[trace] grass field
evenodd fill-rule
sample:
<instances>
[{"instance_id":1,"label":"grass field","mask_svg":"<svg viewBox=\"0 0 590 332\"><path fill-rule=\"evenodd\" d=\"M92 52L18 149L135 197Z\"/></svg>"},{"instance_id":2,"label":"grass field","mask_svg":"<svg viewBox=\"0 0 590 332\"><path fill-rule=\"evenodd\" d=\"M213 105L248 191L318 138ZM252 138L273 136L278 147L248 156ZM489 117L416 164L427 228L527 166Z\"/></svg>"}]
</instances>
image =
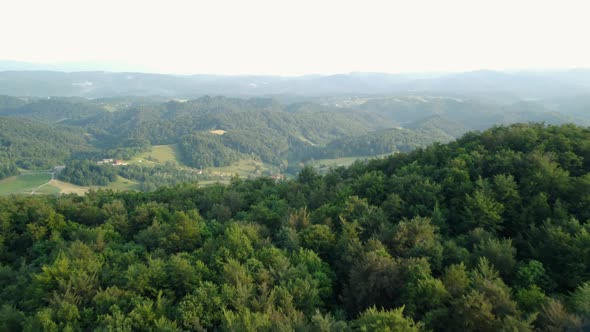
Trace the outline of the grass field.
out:
<instances>
[{"instance_id":1,"label":"grass field","mask_svg":"<svg viewBox=\"0 0 590 332\"><path fill-rule=\"evenodd\" d=\"M316 167L321 167L319 168L327 167L331 167L348 166L355 162L356 160L361 159L365 159L368 157L343 157L345 158L326 159L322 159L310 161L305 163L306 164Z\"/></svg>"},{"instance_id":2,"label":"grass field","mask_svg":"<svg viewBox=\"0 0 590 332\"><path fill-rule=\"evenodd\" d=\"M60 193L61 192L60 188L57 187L53 184L55 180L51 180L50 182L43 186L37 189L34 193L37 194L42 194L55 195Z\"/></svg>"},{"instance_id":3,"label":"grass field","mask_svg":"<svg viewBox=\"0 0 590 332\"><path fill-rule=\"evenodd\" d=\"M127 161L130 163L150 165L151 164L164 164L169 161L174 162L180 165L182 163L179 158L179 155L175 146L173 145L155 145L151 147L150 151L145 152L138 155L131 160Z\"/></svg>"},{"instance_id":4,"label":"grass field","mask_svg":"<svg viewBox=\"0 0 590 332\"><path fill-rule=\"evenodd\" d=\"M269 170L269 166L262 162L250 159L244 159L236 162L231 165L223 167L213 167L205 169L204 172L209 174L214 175L229 177L233 176L237 173L240 177L261 176L265 172Z\"/></svg>"},{"instance_id":5,"label":"grass field","mask_svg":"<svg viewBox=\"0 0 590 332\"><path fill-rule=\"evenodd\" d=\"M224 178L226 179L216 180L202 180L198 182L198 185L203 187L218 184L229 184L230 182L230 178Z\"/></svg>"},{"instance_id":6,"label":"grass field","mask_svg":"<svg viewBox=\"0 0 590 332\"><path fill-rule=\"evenodd\" d=\"M317 169L321 172L324 172L332 168L344 166L345 167L349 166L358 160L362 160L385 157L391 154L382 154L384 155L371 156L361 157L363 156L355 157L348 157L329 159L321 159L305 162L306 165L309 165Z\"/></svg>"},{"instance_id":7,"label":"grass field","mask_svg":"<svg viewBox=\"0 0 590 332\"><path fill-rule=\"evenodd\" d=\"M50 186L56 188L57 192L54 193L61 193L65 194L74 193L79 195L83 195L91 189L111 189L116 191L133 190L138 190L139 188L138 183L134 181L130 180L124 178L119 176L117 180L113 182L106 186L79 186L74 184L61 181L57 180L53 180L50 184Z\"/></svg>"},{"instance_id":8,"label":"grass field","mask_svg":"<svg viewBox=\"0 0 590 332\"><path fill-rule=\"evenodd\" d=\"M19 194L19 193L26 194L30 194L33 190L47 182L51 180L51 175L48 173L26 173L21 175L12 177L6 179L0 180L0 195ZM40 188L43 189L48 186Z\"/></svg>"},{"instance_id":9,"label":"grass field","mask_svg":"<svg viewBox=\"0 0 590 332\"><path fill-rule=\"evenodd\" d=\"M51 187L58 189L58 193L68 194L73 193L80 195L84 195L90 188L91 187L85 187L65 182L58 180L53 180L51 183Z\"/></svg>"},{"instance_id":10,"label":"grass field","mask_svg":"<svg viewBox=\"0 0 590 332\"><path fill-rule=\"evenodd\" d=\"M132 190L139 190L139 186L137 182L118 176L117 180L114 182L110 183L105 187L93 187L96 188L105 188L112 189L117 191Z\"/></svg>"},{"instance_id":11,"label":"grass field","mask_svg":"<svg viewBox=\"0 0 590 332\"><path fill-rule=\"evenodd\" d=\"M36 194L48 194L53 195L62 193L65 194L74 193L80 195L84 195L90 189L111 189L116 191L133 190L139 190L139 186L137 182L123 178L119 176L116 181L111 183L107 186L80 186L58 180L51 180L51 175L47 173L26 173L21 175L12 177L6 179L0 180L0 195L21 194L30 194L34 189Z\"/></svg>"}]
</instances>

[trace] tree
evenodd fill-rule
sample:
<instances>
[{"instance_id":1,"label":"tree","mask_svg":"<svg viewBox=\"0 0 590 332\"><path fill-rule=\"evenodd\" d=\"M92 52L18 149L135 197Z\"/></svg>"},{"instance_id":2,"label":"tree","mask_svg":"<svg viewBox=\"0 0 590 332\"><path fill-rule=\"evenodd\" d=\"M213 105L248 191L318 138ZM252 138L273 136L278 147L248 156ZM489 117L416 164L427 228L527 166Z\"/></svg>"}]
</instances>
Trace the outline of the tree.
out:
<instances>
[{"instance_id":1,"label":"tree","mask_svg":"<svg viewBox=\"0 0 590 332\"><path fill-rule=\"evenodd\" d=\"M512 241L509 239L500 240L492 238L481 242L475 246L474 255L476 262L480 257L485 257L500 273L503 277L507 277L511 276L516 264L516 250L512 245Z\"/></svg>"},{"instance_id":2,"label":"tree","mask_svg":"<svg viewBox=\"0 0 590 332\"><path fill-rule=\"evenodd\" d=\"M407 258L414 257L423 257L427 258L432 266L439 268L442 263L443 248L440 242L437 227L432 225L429 218L415 217L410 220L403 220L394 227L391 242L391 249L392 253L398 256Z\"/></svg>"},{"instance_id":3,"label":"tree","mask_svg":"<svg viewBox=\"0 0 590 332\"><path fill-rule=\"evenodd\" d=\"M312 225L299 233L299 241L302 247L310 249L318 253L322 257L327 258L331 256L333 248L335 244L336 238L329 226L323 225Z\"/></svg>"},{"instance_id":4,"label":"tree","mask_svg":"<svg viewBox=\"0 0 590 332\"><path fill-rule=\"evenodd\" d=\"M472 195L467 195L465 205L464 215L465 227L482 227L487 230L494 232L502 230L502 224L503 220L502 215L504 208L502 204L498 202L492 197L481 189L477 189Z\"/></svg>"},{"instance_id":5,"label":"tree","mask_svg":"<svg viewBox=\"0 0 590 332\"><path fill-rule=\"evenodd\" d=\"M463 263L456 265L452 265L446 268L443 278L443 282L445 287L449 292L452 296L457 297L464 294L467 290L470 284L469 277L465 265Z\"/></svg>"},{"instance_id":6,"label":"tree","mask_svg":"<svg viewBox=\"0 0 590 332\"><path fill-rule=\"evenodd\" d=\"M363 253L359 261L353 263L350 273L349 281L344 294L344 301L351 312L359 312L373 306L387 309L391 307L395 299L399 294L402 286L400 272L401 274L399 261L391 257L384 249L381 243L377 242L375 249Z\"/></svg>"},{"instance_id":7,"label":"tree","mask_svg":"<svg viewBox=\"0 0 590 332\"><path fill-rule=\"evenodd\" d=\"M361 331L373 331L396 332L414 332L421 331L423 327L419 324L417 324L410 318L403 317L403 312L404 308L402 307L390 310L379 310L374 307L371 307L364 311L353 323L353 327L354 327Z\"/></svg>"},{"instance_id":8,"label":"tree","mask_svg":"<svg viewBox=\"0 0 590 332\"><path fill-rule=\"evenodd\" d=\"M590 318L590 282L587 282L577 287L575 291L571 294L571 302L575 312L582 317ZM590 324L590 322L587 318L587 323Z\"/></svg>"}]
</instances>

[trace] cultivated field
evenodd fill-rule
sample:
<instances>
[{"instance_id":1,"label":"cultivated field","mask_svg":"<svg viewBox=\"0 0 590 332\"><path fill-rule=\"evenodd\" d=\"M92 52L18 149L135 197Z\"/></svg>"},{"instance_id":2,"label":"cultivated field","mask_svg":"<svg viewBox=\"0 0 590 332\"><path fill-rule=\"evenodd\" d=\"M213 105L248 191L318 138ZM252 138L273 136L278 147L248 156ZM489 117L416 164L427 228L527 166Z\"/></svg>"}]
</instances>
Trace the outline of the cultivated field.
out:
<instances>
[{"instance_id":1,"label":"cultivated field","mask_svg":"<svg viewBox=\"0 0 590 332\"><path fill-rule=\"evenodd\" d=\"M343 166L345 167L349 166L358 160L364 160L376 158L381 158L391 155L389 154L382 154L382 155L362 157L348 157L328 159L323 159L313 160L305 162L305 164L313 167L317 169L322 173L327 171L331 168L339 167Z\"/></svg>"},{"instance_id":2,"label":"cultivated field","mask_svg":"<svg viewBox=\"0 0 590 332\"><path fill-rule=\"evenodd\" d=\"M59 190L59 193L66 194L75 193L73 194L83 195L91 188L89 187L85 187L58 180L54 180L51 182L51 186Z\"/></svg>"},{"instance_id":3,"label":"cultivated field","mask_svg":"<svg viewBox=\"0 0 590 332\"><path fill-rule=\"evenodd\" d=\"M19 194L29 194L35 189L51 180L51 174L47 173L43 173L31 172L32 173L27 173L17 176L10 177L2 180L0 180L0 195ZM40 190L48 186L44 186L38 190Z\"/></svg>"},{"instance_id":4,"label":"cultivated field","mask_svg":"<svg viewBox=\"0 0 590 332\"><path fill-rule=\"evenodd\" d=\"M119 176L116 181L111 183L107 186L80 186L70 183L51 179L51 175L47 173L26 173L21 175L12 177L6 179L0 180L0 195L21 194L30 194L34 189L34 194L65 194L74 193L79 195L83 195L91 189L111 189L116 191L131 190L139 190L138 183Z\"/></svg>"},{"instance_id":5,"label":"cultivated field","mask_svg":"<svg viewBox=\"0 0 590 332\"><path fill-rule=\"evenodd\" d=\"M109 183L106 187L96 186L92 187L96 189L101 188L105 188L112 189L116 191L133 190L138 190L138 183L132 180L127 179L120 176L119 175L117 179L115 182Z\"/></svg>"},{"instance_id":6,"label":"cultivated field","mask_svg":"<svg viewBox=\"0 0 590 332\"><path fill-rule=\"evenodd\" d=\"M133 158L129 163L139 164L139 163L147 165L154 164L164 164L167 162L174 162L180 165L182 163L179 158L179 155L174 145L153 145L150 151L142 153Z\"/></svg>"},{"instance_id":7,"label":"cultivated field","mask_svg":"<svg viewBox=\"0 0 590 332\"><path fill-rule=\"evenodd\" d=\"M216 176L231 177L237 174L243 178L260 176L269 171L270 166L262 162L250 159L242 159L228 166L220 167L216 167L206 168L203 172Z\"/></svg>"}]
</instances>

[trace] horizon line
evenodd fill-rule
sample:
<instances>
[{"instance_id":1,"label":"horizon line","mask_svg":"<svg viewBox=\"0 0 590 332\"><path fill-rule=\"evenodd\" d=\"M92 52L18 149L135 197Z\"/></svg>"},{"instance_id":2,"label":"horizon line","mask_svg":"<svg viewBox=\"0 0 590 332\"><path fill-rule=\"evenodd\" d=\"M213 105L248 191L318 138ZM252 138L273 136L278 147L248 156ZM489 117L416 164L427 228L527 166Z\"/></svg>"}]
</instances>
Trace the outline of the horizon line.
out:
<instances>
[{"instance_id":1,"label":"horizon line","mask_svg":"<svg viewBox=\"0 0 590 332\"><path fill-rule=\"evenodd\" d=\"M90 61L72 62L32 62L16 60L0 59L0 68L2 67L2 63L11 63L17 66L37 66L40 68L20 68L0 69L1 72L42 72L65 73L102 73L125 74L146 74L176 76L203 76L226 77L276 77L289 78L312 77L314 76L323 77L343 75L360 75L364 74L400 76L407 75L441 75L486 72L494 72L510 74L528 72L532 73L537 72L563 72L581 70L590 70L590 67L578 66L567 67L519 68L512 68L494 69L483 67L477 69L455 70L427 70L397 71L393 72L387 71L357 71L359 70L325 73L319 73L315 72L296 74L224 73L178 73L146 69L140 70L136 70L132 68L120 70L113 68L104 68L109 66L116 67L125 67L130 65L123 63L109 62L99 63ZM71 66L75 69L70 70L63 68L52 68L50 67ZM95 69L91 68L75 68L77 66L86 66L90 67L94 65L98 68Z\"/></svg>"}]
</instances>

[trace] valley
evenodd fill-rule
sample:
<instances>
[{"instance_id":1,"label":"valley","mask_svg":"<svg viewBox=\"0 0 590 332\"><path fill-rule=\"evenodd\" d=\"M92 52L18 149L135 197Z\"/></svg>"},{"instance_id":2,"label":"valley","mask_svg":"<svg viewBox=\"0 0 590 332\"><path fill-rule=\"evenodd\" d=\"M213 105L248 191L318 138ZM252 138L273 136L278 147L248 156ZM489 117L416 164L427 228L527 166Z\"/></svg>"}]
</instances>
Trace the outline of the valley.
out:
<instances>
[{"instance_id":1,"label":"valley","mask_svg":"<svg viewBox=\"0 0 590 332\"><path fill-rule=\"evenodd\" d=\"M410 94L391 96L352 96L312 97L294 102L282 102L278 99L257 97L244 99L216 96L179 101L144 97L123 97L111 99L91 99L75 97L60 97L44 98L0 96L0 178L14 176L22 169L30 172L65 165L66 171L57 175L61 185L50 184L40 188L41 192L66 193L71 189L59 189L66 183L76 187L70 190L80 193L90 188L150 191L160 186L196 181L203 185L228 182L235 174L242 178L269 177L276 179L292 178L307 164L325 173L332 167L349 166L353 161L423 148L435 142L446 143L454 140L471 130L481 130L495 125L521 122L570 123L588 123L590 118L579 112L570 112L558 105L567 105L566 101L512 101L500 99ZM39 183L24 176L4 186L3 193L27 192L27 182ZM118 161L116 166L100 165L103 159Z\"/></svg>"}]
</instances>

